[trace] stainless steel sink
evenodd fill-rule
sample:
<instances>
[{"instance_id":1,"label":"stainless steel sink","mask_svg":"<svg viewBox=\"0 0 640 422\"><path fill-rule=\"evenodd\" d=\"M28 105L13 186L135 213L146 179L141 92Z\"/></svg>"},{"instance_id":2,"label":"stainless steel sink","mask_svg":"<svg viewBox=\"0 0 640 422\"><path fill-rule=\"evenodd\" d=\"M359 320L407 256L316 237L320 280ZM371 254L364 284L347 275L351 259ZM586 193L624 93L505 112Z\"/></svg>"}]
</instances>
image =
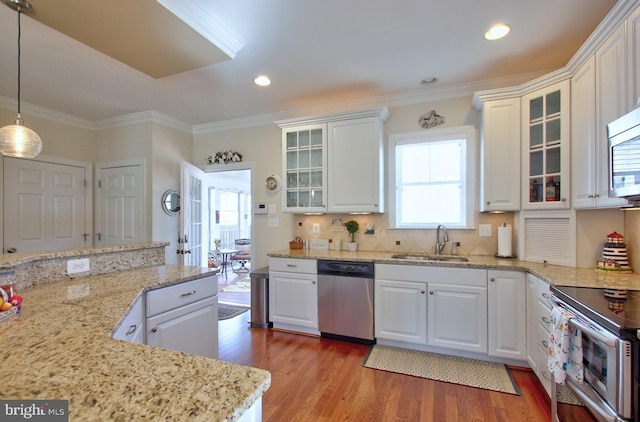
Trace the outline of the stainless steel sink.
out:
<instances>
[{"instance_id":1,"label":"stainless steel sink","mask_svg":"<svg viewBox=\"0 0 640 422\"><path fill-rule=\"evenodd\" d=\"M406 254L398 254L390 256L393 259L413 260L424 261L449 262L468 262L468 258L459 256L449 255L436 255L416 254L412 254L408 253Z\"/></svg>"}]
</instances>

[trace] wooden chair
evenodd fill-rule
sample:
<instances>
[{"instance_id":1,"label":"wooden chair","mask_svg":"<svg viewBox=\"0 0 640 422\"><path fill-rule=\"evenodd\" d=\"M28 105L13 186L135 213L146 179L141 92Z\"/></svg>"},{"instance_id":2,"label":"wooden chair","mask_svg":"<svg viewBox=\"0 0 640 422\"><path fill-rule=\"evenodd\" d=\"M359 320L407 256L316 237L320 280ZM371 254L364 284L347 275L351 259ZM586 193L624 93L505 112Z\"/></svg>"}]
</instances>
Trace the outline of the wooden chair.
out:
<instances>
[{"instance_id":1,"label":"wooden chair","mask_svg":"<svg viewBox=\"0 0 640 422\"><path fill-rule=\"evenodd\" d=\"M248 272L251 270L246 266L250 263L251 257L251 239L236 239L234 243L234 248L241 251L234 255L231 259L231 265L232 269L236 274L242 270Z\"/></svg>"}]
</instances>

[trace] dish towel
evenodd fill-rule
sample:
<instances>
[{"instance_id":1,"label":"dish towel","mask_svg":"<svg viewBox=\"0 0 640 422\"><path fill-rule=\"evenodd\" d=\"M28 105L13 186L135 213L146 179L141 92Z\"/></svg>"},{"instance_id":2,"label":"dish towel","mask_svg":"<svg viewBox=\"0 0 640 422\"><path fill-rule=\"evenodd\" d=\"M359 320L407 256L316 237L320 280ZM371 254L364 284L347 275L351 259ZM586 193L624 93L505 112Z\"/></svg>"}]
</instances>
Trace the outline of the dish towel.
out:
<instances>
[{"instance_id":1,"label":"dish towel","mask_svg":"<svg viewBox=\"0 0 640 422\"><path fill-rule=\"evenodd\" d=\"M572 313L559 307L553 307L551 315L550 330L548 350L548 368L557 384L565 384L567 375L576 382L582 384L584 377L582 338L581 331L573 327L569 324L570 320L575 317Z\"/></svg>"}]
</instances>

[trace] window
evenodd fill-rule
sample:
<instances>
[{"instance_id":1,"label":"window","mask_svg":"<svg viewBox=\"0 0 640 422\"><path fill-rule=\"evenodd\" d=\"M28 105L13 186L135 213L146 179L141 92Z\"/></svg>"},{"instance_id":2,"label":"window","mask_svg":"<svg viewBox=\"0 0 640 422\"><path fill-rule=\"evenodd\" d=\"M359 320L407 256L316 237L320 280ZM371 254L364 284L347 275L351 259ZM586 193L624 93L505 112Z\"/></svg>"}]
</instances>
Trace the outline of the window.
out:
<instances>
[{"instance_id":1,"label":"window","mask_svg":"<svg viewBox=\"0 0 640 422\"><path fill-rule=\"evenodd\" d=\"M427 131L390 135L389 145L390 167L389 171L390 201L390 228L430 228L442 224L454 228L470 228L474 226L475 168L475 129L472 125L452 128L432 129Z\"/></svg>"}]
</instances>

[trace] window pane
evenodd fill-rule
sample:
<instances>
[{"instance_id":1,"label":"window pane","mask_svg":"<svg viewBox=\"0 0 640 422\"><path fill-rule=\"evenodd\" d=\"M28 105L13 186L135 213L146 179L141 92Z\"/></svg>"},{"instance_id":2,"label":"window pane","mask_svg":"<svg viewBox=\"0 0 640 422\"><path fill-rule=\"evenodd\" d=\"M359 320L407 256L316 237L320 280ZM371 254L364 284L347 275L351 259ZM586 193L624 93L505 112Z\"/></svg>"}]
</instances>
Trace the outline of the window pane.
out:
<instances>
[{"instance_id":1,"label":"window pane","mask_svg":"<svg viewBox=\"0 0 640 422\"><path fill-rule=\"evenodd\" d=\"M461 201L459 184L436 184L434 185L412 186L404 188L402 193L401 216L402 222L405 224L434 223L459 223L461 220Z\"/></svg>"},{"instance_id":2,"label":"window pane","mask_svg":"<svg viewBox=\"0 0 640 422\"><path fill-rule=\"evenodd\" d=\"M460 175L461 149L458 141L452 142L439 142L430 144L430 173L432 182L451 181L460 181Z\"/></svg>"},{"instance_id":3,"label":"window pane","mask_svg":"<svg viewBox=\"0 0 640 422\"><path fill-rule=\"evenodd\" d=\"M426 164L428 161L428 147L424 144L415 144L413 145L404 145L400 147L400 152L399 156L400 162L399 167L401 170L401 179L402 183L408 183L425 182L429 181L429 176L428 167Z\"/></svg>"}]
</instances>

